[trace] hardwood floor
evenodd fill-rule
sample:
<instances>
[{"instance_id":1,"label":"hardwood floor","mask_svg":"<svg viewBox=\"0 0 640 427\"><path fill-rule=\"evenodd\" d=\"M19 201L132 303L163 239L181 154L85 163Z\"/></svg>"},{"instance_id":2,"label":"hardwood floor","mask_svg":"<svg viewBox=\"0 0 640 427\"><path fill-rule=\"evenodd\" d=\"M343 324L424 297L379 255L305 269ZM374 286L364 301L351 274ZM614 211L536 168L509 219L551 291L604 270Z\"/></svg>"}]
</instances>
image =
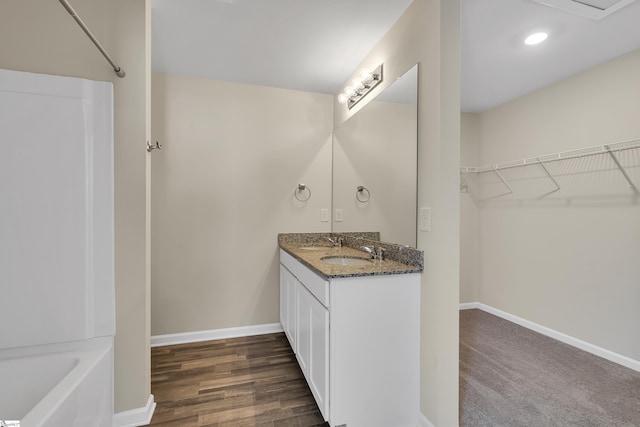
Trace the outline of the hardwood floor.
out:
<instances>
[{"instance_id":1,"label":"hardwood floor","mask_svg":"<svg viewBox=\"0 0 640 427\"><path fill-rule=\"evenodd\" d=\"M283 333L151 348L151 386L157 406L151 424L155 426L195 427L199 426L222 427L276 427L280 426L303 427L326 426L286 338Z\"/></svg>"}]
</instances>

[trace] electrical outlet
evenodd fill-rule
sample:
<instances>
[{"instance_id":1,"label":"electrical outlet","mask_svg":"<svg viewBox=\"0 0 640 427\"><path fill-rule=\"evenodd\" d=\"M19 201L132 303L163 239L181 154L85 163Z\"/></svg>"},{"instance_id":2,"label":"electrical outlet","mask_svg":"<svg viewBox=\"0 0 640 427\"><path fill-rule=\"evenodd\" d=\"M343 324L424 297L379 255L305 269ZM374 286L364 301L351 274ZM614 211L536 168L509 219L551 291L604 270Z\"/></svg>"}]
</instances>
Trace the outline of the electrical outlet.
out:
<instances>
[{"instance_id":1,"label":"electrical outlet","mask_svg":"<svg viewBox=\"0 0 640 427\"><path fill-rule=\"evenodd\" d=\"M323 222L328 222L329 220L329 210L327 209L321 209L320 217L320 221Z\"/></svg>"},{"instance_id":2,"label":"electrical outlet","mask_svg":"<svg viewBox=\"0 0 640 427\"><path fill-rule=\"evenodd\" d=\"M336 209L335 212L335 222L342 222L343 220L343 209Z\"/></svg>"},{"instance_id":3,"label":"electrical outlet","mask_svg":"<svg viewBox=\"0 0 640 427\"><path fill-rule=\"evenodd\" d=\"M431 216L430 208L426 207L422 207L421 209L420 207L419 222L419 227L420 231L429 232L430 232L430 228Z\"/></svg>"}]
</instances>

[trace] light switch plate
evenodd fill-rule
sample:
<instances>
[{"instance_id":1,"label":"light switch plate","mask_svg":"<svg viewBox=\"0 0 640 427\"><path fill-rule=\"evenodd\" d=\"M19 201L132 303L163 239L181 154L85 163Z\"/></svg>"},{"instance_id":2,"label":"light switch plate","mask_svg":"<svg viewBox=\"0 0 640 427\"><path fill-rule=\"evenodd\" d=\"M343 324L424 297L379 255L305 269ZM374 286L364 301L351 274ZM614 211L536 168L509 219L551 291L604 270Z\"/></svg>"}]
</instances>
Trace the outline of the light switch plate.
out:
<instances>
[{"instance_id":1,"label":"light switch plate","mask_svg":"<svg viewBox=\"0 0 640 427\"><path fill-rule=\"evenodd\" d=\"M321 209L320 217L320 221L323 222L328 222L329 220L329 210L327 209Z\"/></svg>"},{"instance_id":2,"label":"light switch plate","mask_svg":"<svg viewBox=\"0 0 640 427\"><path fill-rule=\"evenodd\" d=\"M343 209L336 209L335 212L335 222L342 222L343 220Z\"/></svg>"},{"instance_id":3,"label":"light switch plate","mask_svg":"<svg viewBox=\"0 0 640 427\"><path fill-rule=\"evenodd\" d=\"M430 232L431 213L429 207L422 207L420 208L419 219L419 227L420 231L426 232Z\"/></svg>"}]
</instances>

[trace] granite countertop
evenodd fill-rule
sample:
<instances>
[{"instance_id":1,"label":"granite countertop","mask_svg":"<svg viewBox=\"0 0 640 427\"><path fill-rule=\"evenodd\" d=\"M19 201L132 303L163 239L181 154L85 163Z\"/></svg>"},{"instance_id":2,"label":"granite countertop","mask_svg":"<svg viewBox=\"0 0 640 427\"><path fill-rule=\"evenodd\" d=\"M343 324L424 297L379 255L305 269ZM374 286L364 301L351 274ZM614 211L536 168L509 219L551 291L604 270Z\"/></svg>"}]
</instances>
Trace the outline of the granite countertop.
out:
<instances>
[{"instance_id":1,"label":"granite countertop","mask_svg":"<svg viewBox=\"0 0 640 427\"><path fill-rule=\"evenodd\" d=\"M416 249L394 244L367 239L347 234L333 233L293 233L278 235L279 247L316 273L327 279L364 276L418 273L423 271L423 252ZM349 258L359 258L368 260L371 264L365 265L338 265L325 263L321 258L343 256ZM370 254L360 249L361 246L376 248L384 247L384 260L372 259ZM326 237L334 239L343 238L343 247L334 247Z\"/></svg>"}]
</instances>

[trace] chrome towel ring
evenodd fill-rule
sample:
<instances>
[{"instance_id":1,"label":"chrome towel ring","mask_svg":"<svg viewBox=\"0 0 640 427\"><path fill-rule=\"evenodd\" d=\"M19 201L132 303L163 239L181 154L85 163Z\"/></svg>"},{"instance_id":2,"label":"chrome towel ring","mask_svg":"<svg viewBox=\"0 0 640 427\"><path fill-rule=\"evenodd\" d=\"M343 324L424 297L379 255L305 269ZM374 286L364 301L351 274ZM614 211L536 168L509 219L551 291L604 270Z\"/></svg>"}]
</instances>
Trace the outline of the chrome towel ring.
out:
<instances>
[{"instance_id":1,"label":"chrome towel ring","mask_svg":"<svg viewBox=\"0 0 640 427\"><path fill-rule=\"evenodd\" d=\"M304 184L300 183L294 192L294 196L297 200L301 202L305 202L309 200L311 196L311 191L309 187ZM307 192L307 194L306 198L301 198L300 199L299 194Z\"/></svg>"},{"instance_id":2,"label":"chrome towel ring","mask_svg":"<svg viewBox=\"0 0 640 427\"><path fill-rule=\"evenodd\" d=\"M361 203L367 203L370 199L370 192L366 187L362 186L358 186L357 189L355 196L356 194L356 199Z\"/></svg>"}]
</instances>

